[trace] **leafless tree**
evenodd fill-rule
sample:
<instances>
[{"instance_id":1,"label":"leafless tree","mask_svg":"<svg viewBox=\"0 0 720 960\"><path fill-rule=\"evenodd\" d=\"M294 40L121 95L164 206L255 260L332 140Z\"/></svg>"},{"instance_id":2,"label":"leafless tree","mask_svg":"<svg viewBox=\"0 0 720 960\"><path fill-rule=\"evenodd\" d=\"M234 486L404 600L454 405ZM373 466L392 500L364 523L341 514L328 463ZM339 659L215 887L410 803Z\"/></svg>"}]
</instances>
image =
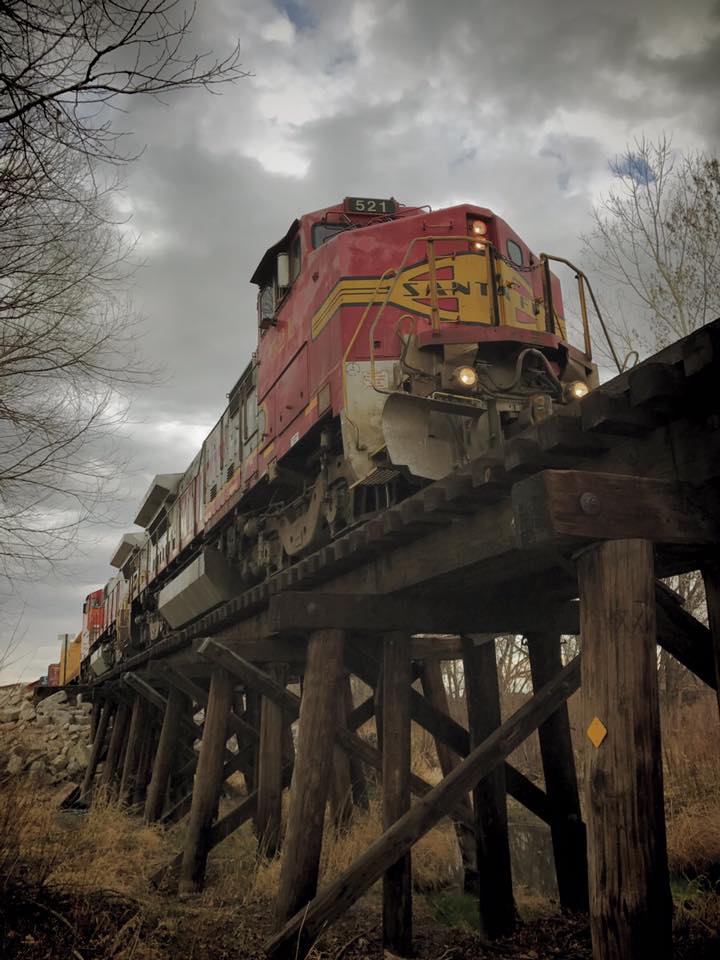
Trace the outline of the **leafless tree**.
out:
<instances>
[{"instance_id":1,"label":"leafless tree","mask_svg":"<svg viewBox=\"0 0 720 960\"><path fill-rule=\"evenodd\" d=\"M716 157L700 153L676 155L668 138L662 137L656 142L641 137L611 164L616 184L593 210L594 229L584 238L587 257L614 294L619 307L619 320L614 323L614 332L628 350L651 352L687 334L720 315L720 166Z\"/></svg>"},{"instance_id":2,"label":"leafless tree","mask_svg":"<svg viewBox=\"0 0 720 960\"><path fill-rule=\"evenodd\" d=\"M162 96L187 87L210 87L242 77L237 45L223 59L189 49L195 9L175 0L0 0L0 571L11 580L38 571L38 562L58 560L74 542L81 522L94 514L108 492L107 482L117 470L107 444L124 415L131 388L153 375L138 355L136 321L125 294L129 248L111 201L120 165L133 159L113 125L115 113L137 95Z\"/></svg>"},{"instance_id":3,"label":"leafless tree","mask_svg":"<svg viewBox=\"0 0 720 960\"><path fill-rule=\"evenodd\" d=\"M610 164L617 184L593 210L594 228L585 239L586 250L602 277L614 291L619 307L614 333L627 351L634 351L643 356L689 334L702 325L720 316L720 166L717 157L698 152L676 155L667 136L655 142L641 137ZM682 596L688 611L703 620L706 614L703 580L697 571L671 578L669 585ZM670 702L676 699L689 674L667 652L660 651L659 660L664 692Z\"/></svg>"}]
</instances>

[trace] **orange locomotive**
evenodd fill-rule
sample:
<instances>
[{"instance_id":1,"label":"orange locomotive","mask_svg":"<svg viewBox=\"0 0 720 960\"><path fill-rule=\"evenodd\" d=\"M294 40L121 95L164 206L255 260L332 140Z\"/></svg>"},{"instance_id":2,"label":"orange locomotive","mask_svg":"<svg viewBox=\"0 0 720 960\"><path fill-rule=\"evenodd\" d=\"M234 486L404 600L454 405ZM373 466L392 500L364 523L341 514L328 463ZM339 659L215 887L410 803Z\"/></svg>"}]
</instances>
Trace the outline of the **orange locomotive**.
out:
<instances>
[{"instance_id":1,"label":"orange locomotive","mask_svg":"<svg viewBox=\"0 0 720 960\"><path fill-rule=\"evenodd\" d=\"M472 458L493 449L519 429L589 391L597 382L585 316L583 350L568 343L560 285L545 255L536 256L510 226L487 208L464 204L436 211L400 205L393 199L347 198L343 203L301 216L262 258L251 280L258 286L258 346L252 360L231 391L226 409L185 472L155 476L134 520L142 530L124 535L111 561L120 572L104 589L104 628L92 649L104 648L103 664L128 649L147 646L170 628L178 628L305 553ZM578 273L584 314L583 276Z\"/></svg>"}]
</instances>

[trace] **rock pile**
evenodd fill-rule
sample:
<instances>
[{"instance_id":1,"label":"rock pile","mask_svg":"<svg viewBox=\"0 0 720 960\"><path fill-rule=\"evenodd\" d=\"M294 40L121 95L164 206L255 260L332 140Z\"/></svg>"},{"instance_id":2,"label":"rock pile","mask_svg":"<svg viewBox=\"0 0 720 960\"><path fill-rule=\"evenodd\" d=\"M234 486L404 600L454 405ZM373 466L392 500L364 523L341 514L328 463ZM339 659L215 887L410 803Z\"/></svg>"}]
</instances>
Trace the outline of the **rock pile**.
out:
<instances>
[{"instance_id":1,"label":"rock pile","mask_svg":"<svg viewBox=\"0 0 720 960\"><path fill-rule=\"evenodd\" d=\"M83 701L79 693L76 698L77 702L71 702L66 691L62 689L34 705L32 691L21 685L0 689L0 769L11 775L24 774L43 782L57 784L67 781L78 781L82 776L90 755L89 745L91 704Z\"/></svg>"}]
</instances>

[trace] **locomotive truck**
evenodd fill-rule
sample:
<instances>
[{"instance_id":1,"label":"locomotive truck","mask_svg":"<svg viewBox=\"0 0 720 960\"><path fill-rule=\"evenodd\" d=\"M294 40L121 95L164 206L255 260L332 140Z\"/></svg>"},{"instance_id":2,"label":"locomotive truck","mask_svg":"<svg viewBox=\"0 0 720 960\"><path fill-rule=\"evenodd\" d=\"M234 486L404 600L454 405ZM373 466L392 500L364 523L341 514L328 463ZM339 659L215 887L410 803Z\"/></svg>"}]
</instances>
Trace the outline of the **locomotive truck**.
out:
<instances>
[{"instance_id":1,"label":"locomotive truck","mask_svg":"<svg viewBox=\"0 0 720 960\"><path fill-rule=\"evenodd\" d=\"M81 665L84 679L99 675L130 651L141 650L176 629L469 460L500 446L508 437L588 392L597 384L597 367L592 363L582 274L577 271L585 337L582 349L568 342L561 287L548 255L533 253L508 223L486 208L466 203L438 210L401 204L393 199L349 197L344 202L300 216L262 257L251 279L257 286L257 349L228 395L227 406L185 472L155 475L134 519L138 529L123 536L110 561L118 573L101 589L102 625Z\"/></svg>"}]
</instances>

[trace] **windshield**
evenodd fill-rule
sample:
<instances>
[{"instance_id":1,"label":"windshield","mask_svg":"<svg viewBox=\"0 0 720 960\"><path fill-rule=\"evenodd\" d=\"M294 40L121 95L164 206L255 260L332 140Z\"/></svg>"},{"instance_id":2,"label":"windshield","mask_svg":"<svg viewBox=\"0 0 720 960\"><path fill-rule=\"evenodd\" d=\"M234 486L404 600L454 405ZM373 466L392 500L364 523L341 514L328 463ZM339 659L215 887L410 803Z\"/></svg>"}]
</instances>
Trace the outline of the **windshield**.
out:
<instances>
[{"instance_id":1,"label":"windshield","mask_svg":"<svg viewBox=\"0 0 720 960\"><path fill-rule=\"evenodd\" d=\"M352 227L354 224L346 223L334 223L320 222L313 225L312 232L312 237L313 247L317 248L338 234Z\"/></svg>"}]
</instances>

